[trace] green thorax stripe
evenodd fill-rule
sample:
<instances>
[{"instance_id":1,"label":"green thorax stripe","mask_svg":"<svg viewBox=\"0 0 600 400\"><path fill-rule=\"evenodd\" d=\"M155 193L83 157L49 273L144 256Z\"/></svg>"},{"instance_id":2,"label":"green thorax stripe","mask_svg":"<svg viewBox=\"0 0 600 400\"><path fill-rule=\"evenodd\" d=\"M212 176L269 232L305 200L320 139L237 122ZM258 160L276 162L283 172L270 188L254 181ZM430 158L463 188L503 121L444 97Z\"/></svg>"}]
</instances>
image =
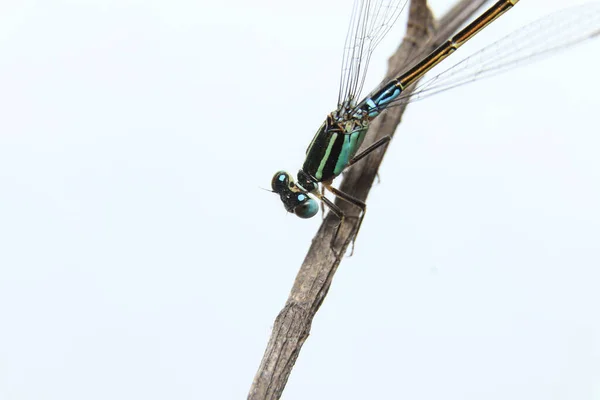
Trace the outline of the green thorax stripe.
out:
<instances>
[{"instance_id":1,"label":"green thorax stripe","mask_svg":"<svg viewBox=\"0 0 600 400\"><path fill-rule=\"evenodd\" d=\"M344 133L338 129L332 130L321 129L317 134L308 148L303 170L319 182L331 180L340 174L357 151L363 140L367 130L365 128L349 133Z\"/></svg>"}]
</instances>

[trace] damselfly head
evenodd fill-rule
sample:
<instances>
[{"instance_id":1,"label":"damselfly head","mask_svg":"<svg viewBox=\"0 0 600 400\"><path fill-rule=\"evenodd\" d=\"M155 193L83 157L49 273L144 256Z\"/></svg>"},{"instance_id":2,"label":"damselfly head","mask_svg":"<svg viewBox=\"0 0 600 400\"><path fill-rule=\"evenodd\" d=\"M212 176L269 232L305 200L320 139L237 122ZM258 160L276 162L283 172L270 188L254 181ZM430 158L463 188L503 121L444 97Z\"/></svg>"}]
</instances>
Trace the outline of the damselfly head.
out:
<instances>
[{"instance_id":1,"label":"damselfly head","mask_svg":"<svg viewBox=\"0 0 600 400\"><path fill-rule=\"evenodd\" d=\"M289 213L294 213L301 218L310 218L317 214L319 207L317 202L309 196L307 191L295 183L291 175L284 171L278 171L274 176L271 184L273 192L279 194L284 206Z\"/></svg>"}]
</instances>

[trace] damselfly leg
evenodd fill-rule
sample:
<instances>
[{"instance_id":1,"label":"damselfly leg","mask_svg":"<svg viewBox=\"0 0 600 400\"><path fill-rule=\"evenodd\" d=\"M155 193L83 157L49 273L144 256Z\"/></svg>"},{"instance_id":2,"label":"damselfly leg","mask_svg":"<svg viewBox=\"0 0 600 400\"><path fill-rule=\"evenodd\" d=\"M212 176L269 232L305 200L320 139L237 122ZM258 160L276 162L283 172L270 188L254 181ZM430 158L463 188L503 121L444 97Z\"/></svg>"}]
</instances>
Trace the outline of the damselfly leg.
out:
<instances>
[{"instance_id":1,"label":"damselfly leg","mask_svg":"<svg viewBox=\"0 0 600 400\"><path fill-rule=\"evenodd\" d=\"M326 183L322 183L323 186L337 197L346 202L360 208L360 214L356 217L358 220L356 228L352 234L351 241L352 245L351 256L354 251L354 245L357 235L359 231L366 212L366 203L338 189L331 186L331 182ZM341 215L340 220L334 234L332 238L331 245L332 250L335 254L335 243L340 230L346 218L349 218L340 209Z\"/></svg>"},{"instance_id":2,"label":"damselfly leg","mask_svg":"<svg viewBox=\"0 0 600 400\"><path fill-rule=\"evenodd\" d=\"M385 136L362 151L350 160L346 168L346 169L370 154L372 152L380 147L386 145L390 142L391 138L390 136Z\"/></svg>"},{"instance_id":3,"label":"damselfly leg","mask_svg":"<svg viewBox=\"0 0 600 400\"><path fill-rule=\"evenodd\" d=\"M332 181L327 182L322 182L322 189L326 189L342 200L359 208L360 210L360 214L357 218L358 220L356 228L352 234L352 240L351 238L352 247L350 256L353 256L355 242L365 216L367 207L365 202L351 195L331 186ZM390 142L391 138L390 136L385 136L369 146L354 157L349 161L345 169L346 171L348 169L357 162L363 159L377 149L386 145ZM333 252L335 253L335 249L334 246L341 227L345 219L348 218L343 211L336 206L338 210L332 211L337 215L340 220L332 237L331 246ZM324 201L324 196L320 199Z\"/></svg>"}]
</instances>

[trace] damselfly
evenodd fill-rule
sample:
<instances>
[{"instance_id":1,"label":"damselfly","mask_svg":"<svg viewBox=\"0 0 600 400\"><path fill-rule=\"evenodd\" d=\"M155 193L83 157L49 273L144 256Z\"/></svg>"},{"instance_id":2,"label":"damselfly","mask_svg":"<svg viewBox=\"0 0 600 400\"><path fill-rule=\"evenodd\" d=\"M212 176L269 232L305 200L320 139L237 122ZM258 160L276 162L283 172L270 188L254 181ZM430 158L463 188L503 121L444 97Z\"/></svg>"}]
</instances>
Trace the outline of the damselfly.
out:
<instances>
[{"instance_id":1,"label":"damselfly","mask_svg":"<svg viewBox=\"0 0 600 400\"><path fill-rule=\"evenodd\" d=\"M279 195L287 211L293 213L302 218L312 218L319 210L318 199L340 219L331 241L332 250L340 228L346 217L343 211L324 195L325 189L337 197L359 208L361 212L354 234L354 241L366 212L366 203L333 187L332 181L343 172L378 148L389 143L391 137L385 137L358 152L371 122L388 108L413 101L502 71L600 35L600 4L594 3L572 8L546 17L522 28L456 64L433 78L417 85L413 91L406 91L429 71L488 25L513 7L520 0L499 0L473 21L428 55L415 63L411 68L378 87L359 101L369 60L375 48L401 14L409 0L356 0L345 47L337 108L327 116L308 147L304 164L298 173L296 182L286 171L277 171L272 180L272 190Z\"/></svg>"}]
</instances>

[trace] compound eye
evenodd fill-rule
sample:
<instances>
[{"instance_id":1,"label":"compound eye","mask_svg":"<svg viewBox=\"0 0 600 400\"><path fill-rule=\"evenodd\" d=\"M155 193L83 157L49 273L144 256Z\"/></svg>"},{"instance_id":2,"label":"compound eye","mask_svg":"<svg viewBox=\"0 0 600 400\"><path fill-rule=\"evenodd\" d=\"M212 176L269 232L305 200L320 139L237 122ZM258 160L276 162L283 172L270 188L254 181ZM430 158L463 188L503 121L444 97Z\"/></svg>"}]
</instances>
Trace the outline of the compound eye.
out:
<instances>
[{"instance_id":1,"label":"compound eye","mask_svg":"<svg viewBox=\"0 0 600 400\"><path fill-rule=\"evenodd\" d=\"M304 194L298 194L297 200L302 203L294 208L294 212L298 217L306 219L312 217L318 213L319 207L318 203L315 200Z\"/></svg>"},{"instance_id":2,"label":"compound eye","mask_svg":"<svg viewBox=\"0 0 600 400\"><path fill-rule=\"evenodd\" d=\"M283 171L279 171L273 176L272 181L272 190L277 193L281 193L283 190L287 190L289 188L290 180L291 182L291 177L287 172Z\"/></svg>"}]
</instances>

